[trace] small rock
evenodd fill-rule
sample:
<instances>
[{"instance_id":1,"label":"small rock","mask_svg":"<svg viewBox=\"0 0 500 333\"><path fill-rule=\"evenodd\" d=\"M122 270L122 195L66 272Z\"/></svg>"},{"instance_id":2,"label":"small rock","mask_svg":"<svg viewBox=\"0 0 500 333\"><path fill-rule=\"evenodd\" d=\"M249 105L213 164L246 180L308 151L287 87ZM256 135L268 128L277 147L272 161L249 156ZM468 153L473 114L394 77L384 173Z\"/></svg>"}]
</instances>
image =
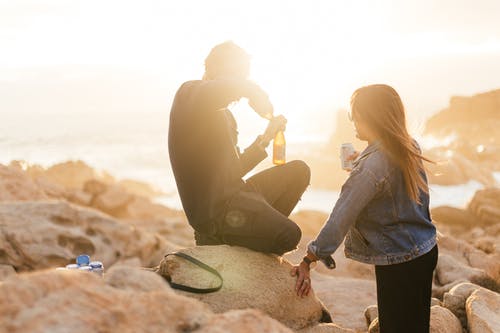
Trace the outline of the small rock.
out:
<instances>
[{"instance_id":1,"label":"small rock","mask_svg":"<svg viewBox=\"0 0 500 333\"><path fill-rule=\"evenodd\" d=\"M431 307L436 305L441 306L442 306L441 301L437 298L432 297L431 300Z\"/></svg>"},{"instance_id":2,"label":"small rock","mask_svg":"<svg viewBox=\"0 0 500 333\"><path fill-rule=\"evenodd\" d=\"M298 333L353 333L358 332L351 329L345 328L344 328L336 324L330 323L323 323L307 328L296 331Z\"/></svg>"},{"instance_id":3,"label":"small rock","mask_svg":"<svg viewBox=\"0 0 500 333\"><path fill-rule=\"evenodd\" d=\"M472 333L495 333L500 332L500 294L484 289L480 289L473 292L466 302L466 309L469 332Z\"/></svg>"},{"instance_id":4,"label":"small rock","mask_svg":"<svg viewBox=\"0 0 500 333\"><path fill-rule=\"evenodd\" d=\"M368 328L373 321L374 319L378 317L378 309L377 305L370 305L370 306L366 308L364 313L367 323Z\"/></svg>"},{"instance_id":5,"label":"small rock","mask_svg":"<svg viewBox=\"0 0 500 333\"><path fill-rule=\"evenodd\" d=\"M371 323L368 328L368 333L379 333L380 331L379 320L377 316Z\"/></svg>"},{"instance_id":6,"label":"small rock","mask_svg":"<svg viewBox=\"0 0 500 333\"><path fill-rule=\"evenodd\" d=\"M465 304L467 299L475 290L482 289L482 287L471 283L461 283L451 288L449 292L445 293L443 297L443 306L448 309L460 320L462 327L467 327L467 318L465 308Z\"/></svg>"},{"instance_id":7,"label":"small rock","mask_svg":"<svg viewBox=\"0 0 500 333\"><path fill-rule=\"evenodd\" d=\"M0 281L2 281L9 277L10 276L16 275L16 272L14 268L10 265L0 264Z\"/></svg>"},{"instance_id":8,"label":"small rock","mask_svg":"<svg viewBox=\"0 0 500 333\"><path fill-rule=\"evenodd\" d=\"M154 272L143 269L124 266L117 266L115 265L105 273L105 283L116 288L127 290L143 291L148 292L157 290L170 289L168 284L164 279Z\"/></svg>"},{"instance_id":9,"label":"small rock","mask_svg":"<svg viewBox=\"0 0 500 333\"><path fill-rule=\"evenodd\" d=\"M436 305L431 307L430 333L462 333L462 327L460 322L458 318L449 310L440 306Z\"/></svg>"}]
</instances>

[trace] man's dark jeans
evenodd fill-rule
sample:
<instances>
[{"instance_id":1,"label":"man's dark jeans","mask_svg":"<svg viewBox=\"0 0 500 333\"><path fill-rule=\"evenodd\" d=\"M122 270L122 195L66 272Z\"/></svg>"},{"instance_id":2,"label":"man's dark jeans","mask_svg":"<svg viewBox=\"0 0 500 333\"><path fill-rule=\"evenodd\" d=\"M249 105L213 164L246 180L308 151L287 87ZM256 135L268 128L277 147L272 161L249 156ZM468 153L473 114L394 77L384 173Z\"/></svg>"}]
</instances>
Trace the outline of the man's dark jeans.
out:
<instances>
[{"instance_id":1,"label":"man's dark jeans","mask_svg":"<svg viewBox=\"0 0 500 333\"><path fill-rule=\"evenodd\" d=\"M246 247L256 251L280 254L296 249L301 237L301 230L295 223L288 218L290 214L309 184L310 180L310 169L303 161L292 161L283 165L270 168L256 174L247 180L245 188L228 201L225 210L216 222L216 236L205 235L195 232L196 245L209 245L226 244Z\"/></svg>"}]
</instances>

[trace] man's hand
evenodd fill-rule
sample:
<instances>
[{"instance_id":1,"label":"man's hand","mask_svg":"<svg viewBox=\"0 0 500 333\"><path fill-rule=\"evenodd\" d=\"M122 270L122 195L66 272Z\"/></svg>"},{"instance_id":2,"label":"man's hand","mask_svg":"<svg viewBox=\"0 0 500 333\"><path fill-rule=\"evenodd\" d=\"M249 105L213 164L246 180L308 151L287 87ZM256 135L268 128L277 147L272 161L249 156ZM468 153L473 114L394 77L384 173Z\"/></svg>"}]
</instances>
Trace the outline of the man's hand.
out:
<instances>
[{"instance_id":1,"label":"man's hand","mask_svg":"<svg viewBox=\"0 0 500 333\"><path fill-rule=\"evenodd\" d=\"M303 261L298 265L293 267L291 271L291 275L297 277L295 288L296 292L298 296L303 297L308 295L311 289L310 269L308 264Z\"/></svg>"},{"instance_id":2,"label":"man's hand","mask_svg":"<svg viewBox=\"0 0 500 333\"><path fill-rule=\"evenodd\" d=\"M275 137L277 132L280 131L284 131L286 127L287 120L283 115L279 115L270 119L269 123L263 135L263 140L267 141L265 142L270 142Z\"/></svg>"}]
</instances>

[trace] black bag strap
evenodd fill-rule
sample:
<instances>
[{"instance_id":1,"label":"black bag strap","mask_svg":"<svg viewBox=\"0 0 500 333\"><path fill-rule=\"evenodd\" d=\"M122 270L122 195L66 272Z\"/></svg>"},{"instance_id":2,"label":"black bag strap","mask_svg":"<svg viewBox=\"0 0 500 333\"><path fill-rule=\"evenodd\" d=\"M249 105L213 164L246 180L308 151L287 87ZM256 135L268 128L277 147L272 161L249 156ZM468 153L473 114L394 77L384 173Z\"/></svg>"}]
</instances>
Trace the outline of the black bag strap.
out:
<instances>
[{"instance_id":1,"label":"black bag strap","mask_svg":"<svg viewBox=\"0 0 500 333\"><path fill-rule=\"evenodd\" d=\"M197 293L202 294L208 293L215 292L221 289L223 285L223 279L219 272L213 268L193 257L184 253L180 252L176 252L165 255L165 258L170 255L174 255L178 257L182 258L211 273L216 276L217 276L220 282L216 287L208 288L198 288L184 285L175 283L171 281L171 278L167 280L172 288L193 293Z\"/></svg>"}]
</instances>

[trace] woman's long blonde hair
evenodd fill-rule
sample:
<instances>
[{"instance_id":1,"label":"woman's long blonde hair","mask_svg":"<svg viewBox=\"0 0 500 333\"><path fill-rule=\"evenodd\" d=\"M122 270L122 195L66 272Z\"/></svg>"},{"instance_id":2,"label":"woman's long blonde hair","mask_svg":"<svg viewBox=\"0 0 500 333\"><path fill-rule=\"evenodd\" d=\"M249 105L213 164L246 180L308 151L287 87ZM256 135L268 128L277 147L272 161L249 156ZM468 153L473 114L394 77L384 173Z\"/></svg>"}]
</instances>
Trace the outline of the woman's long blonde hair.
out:
<instances>
[{"instance_id":1,"label":"woman's long blonde hair","mask_svg":"<svg viewBox=\"0 0 500 333\"><path fill-rule=\"evenodd\" d=\"M399 166L403 174L407 192L410 198L416 203L421 204L420 199L420 190L428 194L428 186L425 177L422 160L433 162L422 156L418 147L408 132L406 126L406 118L403 104L399 95L392 87L382 84L376 84L359 88L353 94L351 98L351 108L353 117L365 122L370 129L374 132L380 142L382 148L389 156L391 160Z\"/></svg>"}]
</instances>

